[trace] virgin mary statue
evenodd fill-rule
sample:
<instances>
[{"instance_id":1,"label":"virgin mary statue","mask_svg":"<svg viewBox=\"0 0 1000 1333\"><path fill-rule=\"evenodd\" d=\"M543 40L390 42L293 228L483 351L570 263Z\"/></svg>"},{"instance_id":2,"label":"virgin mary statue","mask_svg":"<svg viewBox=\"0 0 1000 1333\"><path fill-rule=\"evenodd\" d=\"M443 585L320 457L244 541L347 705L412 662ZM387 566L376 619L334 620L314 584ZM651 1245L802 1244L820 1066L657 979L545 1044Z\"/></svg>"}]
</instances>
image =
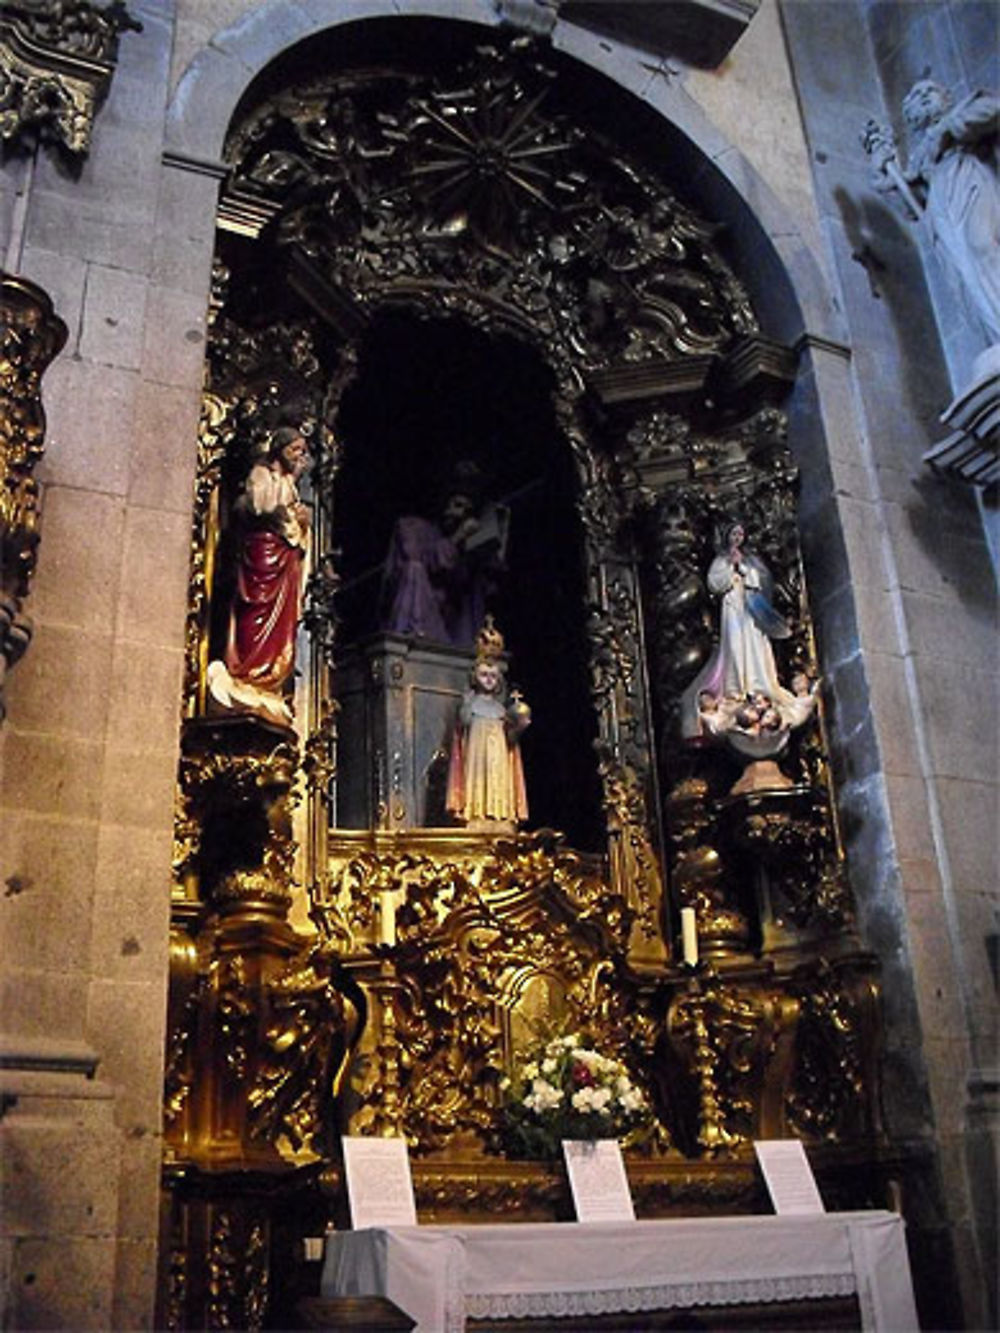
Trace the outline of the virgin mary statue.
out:
<instances>
[{"instance_id":1,"label":"virgin mary statue","mask_svg":"<svg viewBox=\"0 0 1000 1333\"><path fill-rule=\"evenodd\" d=\"M745 530L738 522L727 529L724 549L713 559L706 578L709 590L721 600L719 641L708 662L682 696L682 734L689 740L704 735L703 714L719 708L724 701L751 700L769 704L784 725L798 725L801 700L779 682L771 640L788 638L792 630L772 604L773 581L765 564L744 548Z\"/></svg>"}]
</instances>

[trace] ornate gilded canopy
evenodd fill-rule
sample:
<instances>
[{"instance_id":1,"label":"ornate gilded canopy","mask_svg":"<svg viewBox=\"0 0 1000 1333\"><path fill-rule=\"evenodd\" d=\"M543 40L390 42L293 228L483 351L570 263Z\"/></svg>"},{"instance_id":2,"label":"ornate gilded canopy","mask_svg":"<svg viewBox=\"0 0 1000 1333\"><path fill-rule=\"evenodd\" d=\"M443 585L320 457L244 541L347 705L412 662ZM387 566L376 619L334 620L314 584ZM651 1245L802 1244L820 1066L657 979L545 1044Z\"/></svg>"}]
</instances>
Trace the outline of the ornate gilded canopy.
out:
<instances>
[{"instance_id":1,"label":"ornate gilded canopy","mask_svg":"<svg viewBox=\"0 0 1000 1333\"><path fill-rule=\"evenodd\" d=\"M332 1162L337 1131L404 1133L418 1162L418 1203L436 1217L494 1206L552 1208L552 1183L499 1156L500 1085L532 1033L571 1024L628 1065L657 1108L643 1197L655 1209L682 1197L669 1181L677 1163L700 1163L732 1200L723 1160L746 1158L753 1136L793 1133L854 1148L878 1136L873 965L856 940L839 836L796 520L797 472L781 402L795 376L795 355L761 333L745 289L726 260L726 235L700 214L670 135L640 107L607 101L606 89L523 36L487 42L445 26L414 24L405 43L364 24L338 46L305 51L248 92L227 142L194 525L185 727L178 823L177 959L169 1108L173 1160L205 1165L273 1149L285 1163ZM422 694L442 689L413 642L379 636L372 619L380 557L394 519L431 501L433 476L472 454L515 512L501 622L538 721L524 760L534 810L528 826L496 836L415 818L407 787L445 759L445 736L413 766ZM292 423L311 440L313 529L292 728L212 715L205 671L225 635L229 516L264 432ZM788 631L774 649L779 677L810 684L753 782L733 782L749 762L721 736L684 737L683 701L719 643L718 609L704 577L735 524L748 533ZM676 948L681 908L695 910L702 961L685 969ZM302 1064L276 1010L301 996ZM351 782L369 816L346 820L341 792ZM317 1049L333 1052L317 1093ZM286 923L289 895L300 903L296 931ZM197 1082L207 1064L221 1094ZM348 704L348 659L359 698Z\"/></svg>"}]
</instances>

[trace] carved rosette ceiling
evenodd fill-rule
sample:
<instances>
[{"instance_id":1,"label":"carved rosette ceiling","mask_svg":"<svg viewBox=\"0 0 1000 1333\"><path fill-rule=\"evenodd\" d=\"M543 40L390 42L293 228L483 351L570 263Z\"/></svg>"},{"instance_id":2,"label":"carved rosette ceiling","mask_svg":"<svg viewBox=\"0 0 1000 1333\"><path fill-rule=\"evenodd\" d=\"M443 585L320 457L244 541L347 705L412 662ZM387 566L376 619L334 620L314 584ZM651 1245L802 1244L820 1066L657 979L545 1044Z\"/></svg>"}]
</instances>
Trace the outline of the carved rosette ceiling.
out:
<instances>
[{"instance_id":1,"label":"carved rosette ceiling","mask_svg":"<svg viewBox=\"0 0 1000 1333\"><path fill-rule=\"evenodd\" d=\"M103 6L79 0L69 4L43 0L16 0L0 4L0 141L6 146L31 147L38 141L56 145L74 159L89 152L94 119L107 94L117 61L120 34L126 31L142 31L142 25L129 14L123 0L115 0Z\"/></svg>"},{"instance_id":2,"label":"carved rosette ceiling","mask_svg":"<svg viewBox=\"0 0 1000 1333\"><path fill-rule=\"evenodd\" d=\"M482 48L458 81L426 76L349 75L281 93L244 121L226 149L234 171L219 215L223 227L244 228L250 200L258 219L271 212L276 246L307 260L310 275L322 281L346 311L433 293L441 304L482 324L504 323L548 344L579 370L717 351L757 327L746 294L717 252L713 228L671 196L660 180L621 159L592 127L583 128L561 107L554 72L537 58L532 43L520 39L508 49Z\"/></svg>"},{"instance_id":3,"label":"carved rosette ceiling","mask_svg":"<svg viewBox=\"0 0 1000 1333\"><path fill-rule=\"evenodd\" d=\"M2 524L2 581L0 585L0 719L3 715L2 688L4 674L24 652L31 638L31 624L23 609L36 564L40 532L39 486L32 473L44 450L46 423L41 398L41 379L44 371L66 343L67 330L44 290L25 279L4 275L0 279L0 517Z\"/></svg>"}]
</instances>

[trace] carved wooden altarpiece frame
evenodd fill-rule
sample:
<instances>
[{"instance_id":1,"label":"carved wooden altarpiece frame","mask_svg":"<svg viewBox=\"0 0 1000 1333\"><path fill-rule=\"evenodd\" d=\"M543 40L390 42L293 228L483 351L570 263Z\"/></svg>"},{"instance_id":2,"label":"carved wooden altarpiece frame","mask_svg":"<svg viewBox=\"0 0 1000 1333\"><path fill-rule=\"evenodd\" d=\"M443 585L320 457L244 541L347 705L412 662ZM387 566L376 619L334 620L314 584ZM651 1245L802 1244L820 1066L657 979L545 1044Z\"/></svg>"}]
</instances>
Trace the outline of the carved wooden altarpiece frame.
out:
<instances>
[{"instance_id":1,"label":"carved wooden altarpiece frame","mask_svg":"<svg viewBox=\"0 0 1000 1333\"><path fill-rule=\"evenodd\" d=\"M639 1211L756 1204L751 1138L799 1133L839 1161L871 1161L881 1140L877 1079L877 973L854 934L821 710L782 756L786 786L735 795L724 752L680 742L680 697L711 649L715 620L703 579L725 524L739 517L775 575L792 628L781 672L818 673L796 529L796 469L780 404L795 377L795 354L762 335L745 290L724 258L724 238L667 184L671 165L625 154L579 77L527 39L514 37L454 53L382 64L347 59L338 73L278 80L246 99L228 141L194 520L167 1107L170 1178L179 1199L195 1173L298 1168L338 1193L337 1132L404 1133L410 1141L421 1216L559 1216L566 1187L554 1165L507 1161L498 1151L499 1080L515 1059L526 996L549 995L552 1013L626 1061L657 1107L658 1127L630 1168ZM342 401L356 381L372 319L390 309L521 341L549 368L557 429L573 463L605 837L602 852L578 852L552 829L487 838L462 829L332 828L332 783L351 755L338 754L333 669L338 647L337 476L351 441L337 432ZM315 527L294 729L207 715L205 686L224 511L263 431L294 422L312 438ZM678 912L696 909L703 958L695 970L677 961ZM288 923L294 879L307 896L313 936ZM395 932L380 943L378 904L393 893ZM181 1273L173 1290L177 1310L189 1300Z\"/></svg>"}]
</instances>

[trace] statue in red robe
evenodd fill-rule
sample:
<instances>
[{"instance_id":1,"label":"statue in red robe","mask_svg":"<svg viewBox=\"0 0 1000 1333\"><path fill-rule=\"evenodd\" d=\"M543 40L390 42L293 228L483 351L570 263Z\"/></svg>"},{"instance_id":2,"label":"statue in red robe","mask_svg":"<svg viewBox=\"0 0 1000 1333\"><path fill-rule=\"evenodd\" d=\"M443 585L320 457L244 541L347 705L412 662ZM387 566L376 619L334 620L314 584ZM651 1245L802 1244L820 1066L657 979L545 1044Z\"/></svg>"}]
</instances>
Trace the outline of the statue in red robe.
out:
<instances>
[{"instance_id":1,"label":"statue in red robe","mask_svg":"<svg viewBox=\"0 0 1000 1333\"><path fill-rule=\"evenodd\" d=\"M212 711L251 712L286 725L291 722L291 711L282 691L294 668L296 631L299 619L303 564L309 533L309 509L301 503L297 484L309 461L308 444L297 430L287 427L275 431L267 457L252 467L234 511L242 527L236 589L231 609L225 659L210 662L206 677Z\"/></svg>"}]
</instances>

